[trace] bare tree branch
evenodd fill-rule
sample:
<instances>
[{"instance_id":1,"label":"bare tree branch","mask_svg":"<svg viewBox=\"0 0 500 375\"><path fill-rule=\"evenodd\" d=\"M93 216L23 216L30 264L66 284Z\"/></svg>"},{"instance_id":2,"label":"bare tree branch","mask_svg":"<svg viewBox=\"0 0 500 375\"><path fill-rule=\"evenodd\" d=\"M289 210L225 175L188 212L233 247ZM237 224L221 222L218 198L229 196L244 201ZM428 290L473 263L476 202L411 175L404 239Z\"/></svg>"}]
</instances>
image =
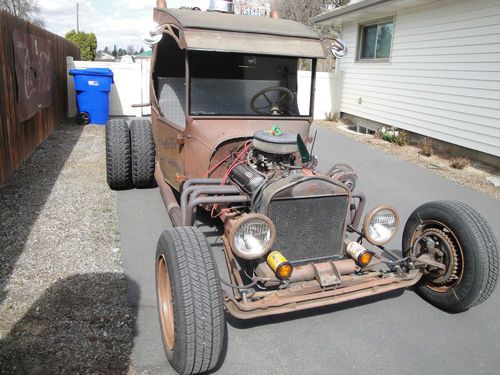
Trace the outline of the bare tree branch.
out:
<instances>
[{"instance_id":1,"label":"bare tree branch","mask_svg":"<svg viewBox=\"0 0 500 375\"><path fill-rule=\"evenodd\" d=\"M338 37L339 31L336 27L315 25L310 22L310 19L320 14L333 9L336 7L345 5L349 3L349 0L275 0L273 5L278 11L280 19L281 18L294 20L302 23L310 27L317 32L324 38L333 38ZM318 61L318 70L323 71L329 71L334 69L334 59L328 51L327 55L327 59ZM329 43L327 41L324 46L325 50L328 50Z\"/></svg>"},{"instance_id":2,"label":"bare tree branch","mask_svg":"<svg viewBox=\"0 0 500 375\"><path fill-rule=\"evenodd\" d=\"M39 17L40 11L37 0L0 0L0 9L4 10L14 15L23 19L31 22L40 27L44 27L45 23L44 20Z\"/></svg>"}]
</instances>

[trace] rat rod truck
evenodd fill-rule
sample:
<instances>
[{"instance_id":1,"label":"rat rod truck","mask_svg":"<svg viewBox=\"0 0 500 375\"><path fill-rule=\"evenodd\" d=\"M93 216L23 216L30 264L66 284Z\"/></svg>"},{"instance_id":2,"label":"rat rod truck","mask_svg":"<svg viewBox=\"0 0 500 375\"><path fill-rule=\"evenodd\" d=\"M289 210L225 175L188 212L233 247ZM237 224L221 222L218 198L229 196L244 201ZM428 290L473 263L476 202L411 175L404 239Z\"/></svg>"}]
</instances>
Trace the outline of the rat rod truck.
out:
<instances>
[{"instance_id":1,"label":"rat rod truck","mask_svg":"<svg viewBox=\"0 0 500 375\"><path fill-rule=\"evenodd\" d=\"M366 196L356 189L356 173L346 164L336 164L323 173L316 169L317 160L305 143L313 143L309 134L312 115L316 61L325 56L320 37L304 25L287 20L162 8L154 8L154 18L158 27L147 37L154 46L151 67L151 120L112 120L106 128L107 180L113 190L158 185L173 226L163 232L158 242L155 259L156 287L161 332L166 356L175 370L182 374L202 373L214 368L221 357L225 333L225 311L241 320L330 305L413 286L424 299L446 311L459 312L483 302L491 295L497 280L498 260L497 243L492 231L480 214L462 202L440 201L425 203L413 212L404 226L401 252L383 247L398 233L400 221L397 209L388 205L375 207L363 216ZM216 222L222 244L222 262L217 262L214 251L196 222L201 216ZM339 58L347 52L343 42L335 40L330 43L331 52ZM310 66L311 73L298 75L298 66Z\"/></svg>"}]
</instances>

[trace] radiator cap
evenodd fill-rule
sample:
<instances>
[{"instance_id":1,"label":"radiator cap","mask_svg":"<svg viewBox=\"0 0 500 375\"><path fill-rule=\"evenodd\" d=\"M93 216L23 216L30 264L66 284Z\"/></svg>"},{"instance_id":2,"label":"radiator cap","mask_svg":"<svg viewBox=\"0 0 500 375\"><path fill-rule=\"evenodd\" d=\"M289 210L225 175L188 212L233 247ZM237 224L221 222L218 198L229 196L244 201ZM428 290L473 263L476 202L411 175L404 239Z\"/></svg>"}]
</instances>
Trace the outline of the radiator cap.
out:
<instances>
[{"instance_id":1,"label":"radiator cap","mask_svg":"<svg viewBox=\"0 0 500 375\"><path fill-rule=\"evenodd\" d=\"M253 147L258 150L268 153L273 154L278 154L282 155L291 154L298 152L297 139L297 134L285 132L282 132L281 135L275 135L270 131L264 131L260 130L262 131L257 131L254 135L253 143Z\"/></svg>"}]
</instances>

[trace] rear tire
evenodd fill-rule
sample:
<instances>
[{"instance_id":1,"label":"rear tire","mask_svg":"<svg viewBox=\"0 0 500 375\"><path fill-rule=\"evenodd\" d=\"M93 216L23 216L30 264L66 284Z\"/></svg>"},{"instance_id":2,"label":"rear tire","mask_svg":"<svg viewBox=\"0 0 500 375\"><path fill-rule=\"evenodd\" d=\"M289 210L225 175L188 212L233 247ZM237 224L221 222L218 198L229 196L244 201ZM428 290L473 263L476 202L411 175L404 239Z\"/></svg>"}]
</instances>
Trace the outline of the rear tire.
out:
<instances>
[{"instance_id":1,"label":"rear tire","mask_svg":"<svg viewBox=\"0 0 500 375\"><path fill-rule=\"evenodd\" d=\"M225 336L225 323L223 311L222 293L217 268L210 248L204 236L196 227L177 227L164 230L158 242L156 256L156 288L162 339L166 355L172 367L180 374L193 374L204 373L214 368L218 363L221 357Z\"/></svg>"},{"instance_id":2,"label":"rear tire","mask_svg":"<svg viewBox=\"0 0 500 375\"><path fill-rule=\"evenodd\" d=\"M437 201L424 204L412 213L405 226L403 237L403 250L405 257L413 252L413 248L416 242L420 239L430 238L436 241L436 247L444 253L443 262L447 267L445 275L429 272L416 287L416 291L426 300L437 307L450 312L462 312L485 301L492 293L496 285L499 264L498 255L498 247L494 234L486 221L479 213L469 206L461 202L449 201Z\"/></svg>"},{"instance_id":3,"label":"rear tire","mask_svg":"<svg viewBox=\"0 0 500 375\"><path fill-rule=\"evenodd\" d=\"M107 181L110 188L114 190L118 190L127 189L132 187L131 174L131 155L130 134L128 126L125 120L121 119L112 119L106 126L105 132L106 144L106 159Z\"/></svg>"},{"instance_id":4,"label":"rear tire","mask_svg":"<svg viewBox=\"0 0 500 375\"><path fill-rule=\"evenodd\" d=\"M154 186L155 154L155 148L152 130L150 121L146 120L132 120L130 124L131 144L131 168L133 185L137 188L146 188Z\"/></svg>"}]
</instances>

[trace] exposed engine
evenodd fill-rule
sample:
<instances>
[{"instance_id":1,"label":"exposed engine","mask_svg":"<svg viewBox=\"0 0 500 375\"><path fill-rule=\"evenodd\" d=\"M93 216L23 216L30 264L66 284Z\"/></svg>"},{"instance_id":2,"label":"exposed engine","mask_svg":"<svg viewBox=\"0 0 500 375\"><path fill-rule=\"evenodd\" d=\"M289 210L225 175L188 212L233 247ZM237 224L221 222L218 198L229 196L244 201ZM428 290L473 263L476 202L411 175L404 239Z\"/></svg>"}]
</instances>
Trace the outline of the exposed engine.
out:
<instances>
[{"instance_id":1,"label":"exposed engine","mask_svg":"<svg viewBox=\"0 0 500 375\"><path fill-rule=\"evenodd\" d=\"M288 176L296 170L301 169L296 162L298 150L297 143L297 137L295 134L285 133L277 136L270 132L260 131L255 134L244 156L243 160L232 168L229 174L230 179L238 185L242 190L251 195L257 193L264 185L274 179Z\"/></svg>"},{"instance_id":2,"label":"exposed engine","mask_svg":"<svg viewBox=\"0 0 500 375\"><path fill-rule=\"evenodd\" d=\"M255 133L253 141L253 148L249 155L248 161L250 165L254 166L256 170L262 173L275 173L280 170L287 171L294 168L296 163L296 154L298 153L297 138L297 134L283 133L277 136L270 132L259 131Z\"/></svg>"},{"instance_id":3,"label":"exposed engine","mask_svg":"<svg viewBox=\"0 0 500 375\"><path fill-rule=\"evenodd\" d=\"M315 169L315 157L310 155L301 139L295 134L283 132L278 128L270 131L259 131L255 133L253 139L242 143L234 154L234 158L228 169L227 177L251 197L251 212L260 212L262 208L262 200L265 191L278 181L293 180L300 176L322 175L343 183L350 191L354 190L357 178L356 174L351 167L345 164L337 164L324 174L319 174ZM310 160L311 162L303 163L304 160Z\"/></svg>"}]
</instances>

